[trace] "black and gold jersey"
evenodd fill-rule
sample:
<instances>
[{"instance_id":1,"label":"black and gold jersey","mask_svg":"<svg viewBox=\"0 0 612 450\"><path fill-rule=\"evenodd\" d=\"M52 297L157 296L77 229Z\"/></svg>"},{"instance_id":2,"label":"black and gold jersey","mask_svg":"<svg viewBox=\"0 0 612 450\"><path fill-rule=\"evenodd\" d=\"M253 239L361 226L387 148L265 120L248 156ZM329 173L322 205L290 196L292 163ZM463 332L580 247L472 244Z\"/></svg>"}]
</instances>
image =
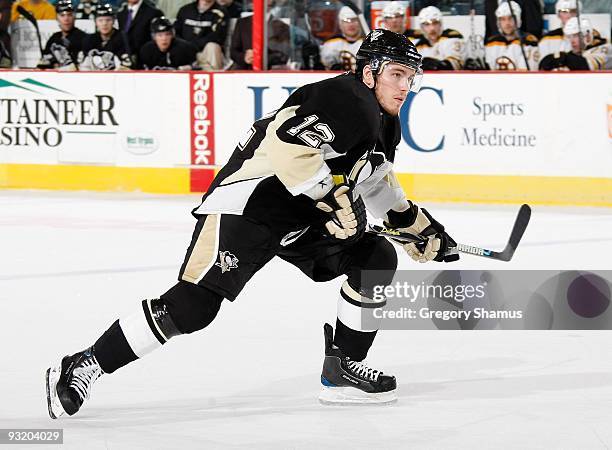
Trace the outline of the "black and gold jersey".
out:
<instances>
[{"instance_id":1,"label":"black and gold jersey","mask_svg":"<svg viewBox=\"0 0 612 450\"><path fill-rule=\"evenodd\" d=\"M320 211L315 208L312 194L333 174L347 174L356 184L355 193L362 196L370 212L380 217L405 196L391 172L395 150L402 136L398 117L389 115L381 109L374 93L352 74L348 73L298 88L279 109L255 122L246 135L238 144L226 165L219 172L199 207L194 210L194 215L211 214L237 214L253 218L268 225L282 233L303 228L320 221Z\"/></svg>"}]
</instances>

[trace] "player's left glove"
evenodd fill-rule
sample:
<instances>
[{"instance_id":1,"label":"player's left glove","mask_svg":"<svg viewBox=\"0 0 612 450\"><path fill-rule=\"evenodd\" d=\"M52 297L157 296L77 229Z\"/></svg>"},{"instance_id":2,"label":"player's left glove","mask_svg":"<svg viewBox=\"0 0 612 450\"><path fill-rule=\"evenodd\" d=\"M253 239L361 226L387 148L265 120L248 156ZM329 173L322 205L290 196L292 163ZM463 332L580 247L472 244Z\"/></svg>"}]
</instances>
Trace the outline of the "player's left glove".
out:
<instances>
[{"instance_id":1,"label":"player's left glove","mask_svg":"<svg viewBox=\"0 0 612 450\"><path fill-rule=\"evenodd\" d=\"M433 260L440 262L451 262L459 259L458 253L448 253L458 244L444 231L444 226L435 220L427 211L408 201L410 207L406 210L402 212L398 212L391 210L387 212L385 223L386 227L395 229L415 235L419 235L428 238L425 246L419 246L415 243L403 244L404 249L413 260L423 263Z\"/></svg>"},{"instance_id":2,"label":"player's left glove","mask_svg":"<svg viewBox=\"0 0 612 450\"><path fill-rule=\"evenodd\" d=\"M335 185L324 197L317 201L316 207L325 213L325 227L330 236L337 239L345 241L353 241L359 239L365 231L367 220L367 216L364 203L360 196L355 198L353 191L353 182L349 180L346 176L333 176Z\"/></svg>"}]
</instances>

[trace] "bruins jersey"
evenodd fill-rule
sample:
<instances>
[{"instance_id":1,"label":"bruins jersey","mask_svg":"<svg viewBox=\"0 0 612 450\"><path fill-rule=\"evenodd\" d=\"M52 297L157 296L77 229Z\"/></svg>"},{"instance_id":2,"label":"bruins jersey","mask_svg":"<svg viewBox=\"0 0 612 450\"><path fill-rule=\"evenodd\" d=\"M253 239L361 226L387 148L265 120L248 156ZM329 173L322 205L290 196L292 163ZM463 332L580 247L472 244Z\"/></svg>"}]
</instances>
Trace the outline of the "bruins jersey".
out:
<instances>
[{"instance_id":1,"label":"bruins jersey","mask_svg":"<svg viewBox=\"0 0 612 450\"><path fill-rule=\"evenodd\" d=\"M461 33L452 29L445 29L436 43L431 44L422 31L418 30L408 30L403 34L410 39L416 47L418 51L425 58L431 58L447 62L449 66L448 69L455 70L459 70L463 67L466 57L466 48L464 39Z\"/></svg>"},{"instance_id":2,"label":"bruins jersey","mask_svg":"<svg viewBox=\"0 0 612 450\"><path fill-rule=\"evenodd\" d=\"M568 52L572 50L568 40L564 36L562 28L557 28L546 33L540 40L538 46L539 48L540 58L543 59L548 55L563 52ZM597 30L593 30L593 36L595 40L601 39L601 35Z\"/></svg>"},{"instance_id":3,"label":"bruins jersey","mask_svg":"<svg viewBox=\"0 0 612 450\"><path fill-rule=\"evenodd\" d=\"M347 174L355 183L354 195L361 195L368 210L376 217L381 217L394 206L406 201L405 196L391 169L396 149L402 135L398 117L389 115L381 109L373 92L351 74L342 75L304 86L296 90L278 110L255 122L243 139L239 142L230 158L214 179L200 206L192 212L196 216L207 214L234 214L252 218L264 223L283 236L320 223L321 213L315 206L314 198L320 198L325 194L315 195L318 190L323 190L333 174Z\"/></svg>"},{"instance_id":4,"label":"bruins jersey","mask_svg":"<svg viewBox=\"0 0 612 450\"><path fill-rule=\"evenodd\" d=\"M356 66L356 55L364 39L361 38L355 41L350 41L342 36L335 36L324 42L320 50L320 55L321 61L325 68L329 70L335 70L354 71Z\"/></svg>"},{"instance_id":5,"label":"bruins jersey","mask_svg":"<svg viewBox=\"0 0 612 450\"><path fill-rule=\"evenodd\" d=\"M612 70L612 45L603 38L595 38L592 44L586 47L585 51L582 53L582 57L586 60L590 71L605 70Z\"/></svg>"},{"instance_id":6,"label":"bruins jersey","mask_svg":"<svg viewBox=\"0 0 612 450\"><path fill-rule=\"evenodd\" d=\"M539 60L538 40L533 34L525 33L520 42L518 38L509 41L503 36L499 34L490 37L487 41L485 47L485 59L491 70L506 70L510 71L519 70L538 70ZM527 59L528 65L526 63L525 59Z\"/></svg>"}]
</instances>

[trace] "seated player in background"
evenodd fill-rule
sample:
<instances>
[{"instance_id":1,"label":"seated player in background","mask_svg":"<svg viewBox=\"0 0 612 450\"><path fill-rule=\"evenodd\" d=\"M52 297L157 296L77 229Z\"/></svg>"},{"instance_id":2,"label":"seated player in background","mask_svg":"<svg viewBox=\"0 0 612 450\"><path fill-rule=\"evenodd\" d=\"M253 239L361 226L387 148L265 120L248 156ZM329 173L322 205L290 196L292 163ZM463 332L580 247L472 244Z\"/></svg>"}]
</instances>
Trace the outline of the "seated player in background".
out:
<instances>
[{"instance_id":1,"label":"seated player in background","mask_svg":"<svg viewBox=\"0 0 612 450\"><path fill-rule=\"evenodd\" d=\"M103 4L96 7L95 17L96 33L86 35L83 41L83 47L79 57L79 70L86 71L90 70L95 71L129 70L132 66L132 62L127 50L126 39L114 26L115 20L115 13L111 4Z\"/></svg>"},{"instance_id":2,"label":"seated player in background","mask_svg":"<svg viewBox=\"0 0 612 450\"><path fill-rule=\"evenodd\" d=\"M442 14L440 10L433 6L429 6L422 9L419 13L418 18L420 30L410 30L406 32L407 37L416 45L417 49L423 56L423 70L459 70L463 67L466 56L466 51L465 42L462 35L458 31L451 29L443 29L442 18Z\"/></svg>"},{"instance_id":3,"label":"seated player in background","mask_svg":"<svg viewBox=\"0 0 612 450\"><path fill-rule=\"evenodd\" d=\"M198 49L198 65L204 70L221 70L224 64L223 49L227 33L228 21L227 10L220 5L214 0L198 0L182 7L179 11L174 25L177 36L194 44Z\"/></svg>"},{"instance_id":4,"label":"seated player in background","mask_svg":"<svg viewBox=\"0 0 612 450\"><path fill-rule=\"evenodd\" d=\"M561 26L546 33L540 40L539 45L540 59L544 59L547 55L554 54L558 52L570 52L569 40L565 37L563 29L569 19L578 15L578 7L581 14L583 10L582 2L575 0L558 0L555 4L555 10L557 15L561 22ZM592 34L593 38L600 39L601 35L597 30L593 29Z\"/></svg>"},{"instance_id":5,"label":"seated player in background","mask_svg":"<svg viewBox=\"0 0 612 450\"><path fill-rule=\"evenodd\" d=\"M356 60L355 56L363 41L363 32L357 16L353 10L344 5L339 11L338 16L338 22L341 34L333 37L324 42L320 50L320 55L321 61L326 70L349 70L354 71Z\"/></svg>"},{"instance_id":6,"label":"seated player in background","mask_svg":"<svg viewBox=\"0 0 612 450\"><path fill-rule=\"evenodd\" d=\"M163 12L147 3L145 0L127 0L117 15L117 22L120 32L126 37L127 49L134 65L136 65L136 61L139 54L140 50L146 43L151 41L151 23L155 18L163 16Z\"/></svg>"},{"instance_id":7,"label":"seated player in background","mask_svg":"<svg viewBox=\"0 0 612 450\"><path fill-rule=\"evenodd\" d=\"M18 0L13 3L12 7L11 22L15 22L21 18L20 12L16 11L19 5L29 12L38 20L54 20L56 16L54 7L46 0Z\"/></svg>"},{"instance_id":8,"label":"seated player in background","mask_svg":"<svg viewBox=\"0 0 612 450\"><path fill-rule=\"evenodd\" d=\"M196 63L197 48L193 44L175 36L175 31L170 20L163 16L152 20L151 27L152 41L146 43L140 51L139 59L139 68L146 70L190 70L195 67Z\"/></svg>"},{"instance_id":9,"label":"seated player in background","mask_svg":"<svg viewBox=\"0 0 612 450\"><path fill-rule=\"evenodd\" d=\"M557 71L562 70L608 70L612 69L612 46L604 39L599 36L595 36L591 23L587 18L581 18L579 23L578 17L573 17L566 21L564 28L563 26L564 38L567 43L568 51L558 51L543 58L540 64L540 69Z\"/></svg>"},{"instance_id":10,"label":"seated player in background","mask_svg":"<svg viewBox=\"0 0 612 450\"><path fill-rule=\"evenodd\" d=\"M406 30L406 23L405 19L406 9L400 2L390 1L384 8L382 13L383 21L383 28L396 33L404 34Z\"/></svg>"},{"instance_id":11,"label":"seated player in background","mask_svg":"<svg viewBox=\"0 0 612 450\"><path fill-rule=\"evenodd\" d=\"M47 42L41 60L38 65L38 69L57 69L67 71L74 71L78 70L77 66L78 58L86 33L76 27L74 9L71 0L58 0L56 7L57 19L60 30L52 35Z\"/></svg>"},{"instance_id":12,"label":"seated player in background","mask_svg":"<svg viewBox=\"0 0 612 450\"><path fill-rule=\"evenodd\" d=\"M508 71L521 70L538 70L539 59L538 40L533 34L520 32L521 18L521 7L513 0L509 2L505 1L501 2L495 12L497 19L499 33L487 39L485 47L485 58L490 70L504 70Z\"/></svg>"},{"instance_id":13,"label":"seated player in background","mask_svg":"<svg viewBox=\"0 0 612 450\"><path fill-rule=\"evenodd\" d=\"M135 302L132 312L115 321L92 346L59 360L46 371L47 410L52 418L78 413L94 384L102 375L112 373L163 346L171 337L203 330L215 320L225 299L234 302L251 278L277 255L317 283L339 278L343 280L337 300L336 332L329 323L324 326L325 351L323 360L321 402L386 403L397 399L395 377L367 365L364 361L377 335L380 314L387 300L375 292L388 286L394 278L398 256L392 243L380 236L366 233L367 211L391 228L425 237L425 245L405 244L400 247L417 262L457 260L456 243L428 211L409 201L392 169L401 135L399 113L410 92L419 90L421 55L405 36L381 29L372 30L357 52L357 71L298 87L278 109L257 120L237 145L226 165L219 171L199 206L191 212L198 220L176 284L158 298ZM292 301L291 280L287 279L284 292L270 287L270 294L283 302ZM224 382L223 363L216 362L218 383ZM296 311L314 306L294 304ZM286 354L283 361L304 356ZM276 320L301 320L297 315ZM206 359L205 347L197 356ZM196 358L184 364L197 364Z\"/></svg>"}]
</instances>

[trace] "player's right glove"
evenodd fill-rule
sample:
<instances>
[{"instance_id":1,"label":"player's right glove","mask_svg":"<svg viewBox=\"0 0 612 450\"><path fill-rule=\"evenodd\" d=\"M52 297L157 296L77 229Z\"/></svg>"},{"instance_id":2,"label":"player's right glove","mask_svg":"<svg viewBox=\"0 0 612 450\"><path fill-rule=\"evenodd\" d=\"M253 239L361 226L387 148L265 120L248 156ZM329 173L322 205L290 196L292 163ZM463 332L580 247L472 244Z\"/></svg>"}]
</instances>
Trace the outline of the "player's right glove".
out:
<instances>
[{"instance_id":1,"label":"player's right glove","mask_svg":"<svg viewBox=\"0 0 612 450\"><path fill-rule=\"evenodd\" d=\"M345 241L354 241L361 237L365 231L367 220L365 205L361 197L354 198L353 191L353 184L345 175L340 176L334 176L335 186L324 197L317 201L316 207L325 213L325 227L329 235L334 238Z\"/></svg>"},{"instance_id":2,"label":"player's right glove","mask_svg":"<svg viewBox=\"0 0 612 450\"><path fill-rule=\"evenodd\" d=\"M387 216L384 222L386 227L428 238L425 246L418 246L416 243L402 244L404 249L413 260L423 263L431 260L449 262L458 260L460 256L456 253L449 253L457 244L445 231L443 225L438 222L429 214L427 210L420 208L415 204L409 201L410 208L402 212L398 212L391 210L387 212Z\"/></svg>"}]
</instances>

